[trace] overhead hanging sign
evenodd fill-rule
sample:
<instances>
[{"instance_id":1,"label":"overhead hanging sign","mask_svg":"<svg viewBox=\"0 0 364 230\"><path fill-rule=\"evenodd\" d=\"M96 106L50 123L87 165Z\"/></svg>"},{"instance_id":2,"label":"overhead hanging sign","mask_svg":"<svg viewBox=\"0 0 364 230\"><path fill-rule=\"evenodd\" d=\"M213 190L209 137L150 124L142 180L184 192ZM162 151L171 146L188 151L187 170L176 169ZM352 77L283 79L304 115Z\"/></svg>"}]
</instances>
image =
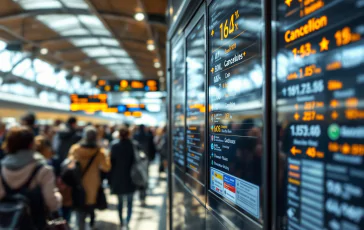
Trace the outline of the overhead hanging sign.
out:
<instances>
[{"instance_id":1,"label":"overhead hanging sign","mask_svg":"<svg viewBox=\"0 0 364 230\"><path fill-rule=\"evenodd\" d=\"M159 82L156 80L98 80L96 83L96 88L97 88L104 92L154 92L159 91Z\"/></svg>"}]
</instances>

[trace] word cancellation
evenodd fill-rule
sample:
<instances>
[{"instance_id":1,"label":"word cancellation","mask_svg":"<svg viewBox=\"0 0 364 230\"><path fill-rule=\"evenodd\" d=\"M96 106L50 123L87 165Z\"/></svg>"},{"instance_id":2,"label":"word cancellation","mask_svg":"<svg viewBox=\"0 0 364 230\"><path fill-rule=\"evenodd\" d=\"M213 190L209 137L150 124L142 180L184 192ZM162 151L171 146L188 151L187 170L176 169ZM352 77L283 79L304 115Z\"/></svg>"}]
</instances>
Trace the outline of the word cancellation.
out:
<instances>
[{"instance_id":1,"label":"word cancellation","mask_svg":"<svg viewBox=\"0 0 364 230\"><path fill-rule=\"evenodd\" d=\"M277 58L277 68L281 70L277 72L277 98L278 124L280 136L279 142L279 156L287 155L278 161L285 175L281 177L285 196L280 197L284 201L278 203L282 229L364 229L364 203L363 199L364 189L363 177L364 173L364 120L362 115L364 95L363 91L364 83L362 75L364 64L364 44L362 40L364 21L364 5L356 1L346 1L286 0L277 6L279 25L281 25L277 50L279 55L288 55L286 60ZM301 12L296 15L293 11ZM281 69L286 69L288 74ZM286 9L284 12L278 9Z\"/></svg>"},{"instance_id":2,"label":"word cancellation","mask_svg":"<svg viewBox=\"0 0 364 230\"><path fill-rule=\"evenodd\" d=\"M246 13L250 11L257 16L258 21L262 14L251 8L249 1L239 1L235 0L228 6L222 1L214 0L209 7L209 59L209 111L208 115L209 125L208 159L209 177L209 190L214 194L234 207L256 219L261 220L260 212L261 204L259 195L261 187L259 180L261 173L259 160L250 163L242 161L241 155L252 154L257 147L254 143L258 143L256 136L249 137L250 133L254 133L258 128L254 127L254 123L250 117L244 115L245 111L241 107L248 108L247 104L252 104L257 109L248 112L256 114L255 117L259 117L262 112L259 107L259 102L255 104L255 101L261 101L262 85L258 83L253 86L248 78L253 75L258 75L258 79L262 75L259 71L261 66L260 33L261 28L257 28L258 31L249 31L245 22ZM245 143L251 140L251 149L247 149ZM248 6L241 9L240 6ZM237 6L236 9L230 6ZM244 15L239 13L244 11Z\"/></svg>"}]
</instances>

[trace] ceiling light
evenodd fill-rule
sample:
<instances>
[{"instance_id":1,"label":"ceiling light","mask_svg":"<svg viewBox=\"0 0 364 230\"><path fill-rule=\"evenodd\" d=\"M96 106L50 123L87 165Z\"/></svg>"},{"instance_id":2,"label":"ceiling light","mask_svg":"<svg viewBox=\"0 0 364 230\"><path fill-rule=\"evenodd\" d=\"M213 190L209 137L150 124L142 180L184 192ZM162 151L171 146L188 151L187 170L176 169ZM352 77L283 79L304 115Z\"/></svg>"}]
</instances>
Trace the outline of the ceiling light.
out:
<instances>
[{"instance_id":1,"label":"ceiling light","mask_svg":"<svg viewBox=\"0 0 364 230\"><path fill-rule=\"evenodd\" d=\"M158 70L157 75L160 77L162 77L164 74L165 73L161 70Z\"/></svg>"},{"instance_id":2,"label":"ceiling light","mask_svg":"<svg viewBox=\"0 0 364 230\"><path fill-rule=\"evenodd\" d=\"M155 50L155 45L153 44L148 44L147 46L147 50L151 51Z\"/></svg>"},{"instance_id":3,"label":"ceiling light","mask_svg":"<svg viewBox=\"0 0 364 230\"><path fill-rule=\"evenodd\" d=\"M162 65L158 62L155 62L154 65L155 68L160 68L161 66Z\"/></svg>"},{"instance_id":4,"label":"ceiling light","mask_svg":"<svg viewBox=\"0 0 364 230\"><path fill-rule=\"evenodd\" d=\"M92 75L91 80L93 81L97 81L97 75Z\"/></svg>"},{"instance_id":5,"label":"ceiling light","mask_svg":"<svg viewBox=\"0 0 364 230\"><path fill-rule=\"evenodd\" d=\"M138 13L135 13L134 17L137 21L141 21L144 20L145 16L144 13L140 12L136 12Z\"/></svg>"},{"instance_id":6,"label":"ceiling light","mask_svg":"<svg viewBox=\"0 0 364 230\"><path fill-rule=\"evenodd\" d=\"M77 65L73 67L73 71L75 72L79 72L81 69L81 67Z\"/></svg>"},{"instance_id":7,"label":"ceiling light","mask_svg":"<svg viewBox=\"0 0 364 230\"><path fill-rule=\"evenodd\" d=\"M150 51L156 50L155 49L154 41L150 39L147 41L147 49Z\"/></svg>"},{"instance_id":8,"label":"ceiling light","mask_svg":"<svg viewBox=\"0 0 364 230\"><path fill-rule=\"evenodd\" d=\"M42 48L40 51L41 54L43 55L47 55L48 53L48 49L46 48Z\"/></svg>"},{"instance_id":9,"label":"ceiling light","mask_svg":"<svg viewBox=\"0 0 364 230\"><path fill-rule=\"evenodd\" d=\"M161 83L165 82L165 78L164 77L160 77L159 80Z\"/></svg>"}]
</instances>

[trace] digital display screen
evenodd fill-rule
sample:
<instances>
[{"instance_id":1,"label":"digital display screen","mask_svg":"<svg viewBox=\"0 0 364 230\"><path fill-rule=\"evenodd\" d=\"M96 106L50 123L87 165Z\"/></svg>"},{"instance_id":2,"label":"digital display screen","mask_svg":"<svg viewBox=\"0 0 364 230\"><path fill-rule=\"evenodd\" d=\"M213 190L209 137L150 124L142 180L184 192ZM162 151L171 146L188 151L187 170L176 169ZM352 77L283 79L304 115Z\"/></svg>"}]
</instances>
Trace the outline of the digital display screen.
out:
<instances>
[{"instance_id":1,"label":"digital display screen","mask_svg":"<svg viewBox=\"0 0 364 230\"><path fill-rule=\"evenodd\" d=\"M261 36L263 31L262 10L262 1L254 0L243 0L221 1L214 0L209 7L209 32L208 36L209 42L208 52L209 66L209 142L208 146L209 191L240 211L245 213L262 223L262 180L263 148L262 142L263 128L262 92L263 84L262 51L262 41Z\"/></svg>"},{"instance_id":2,"label":"digital display screen","mask_svg":"<svg viewBox=\"0 0 364 230\"><path fill-rule=\"evenodd\" d=\"M205 70L204 72L205 64L205 48L204 44L205 42L204 19L202 18L192 30L187 39L186 47L187 57L186 56L187 73L186 92L187 90L186 113L186 150L187 148L186 159L187 163L186 172L199 181L199 182L204 183L205 179L204 167L205 153L205 113L206 109L205 102Z\"/></svg>"},{"instance_id":3,"label":"digital display screen","mask_svg":"<svg viewBox=\"0 0 364 230\"><path fill-rule=\"evenodd\" d=\"M82 95L72 94L70 97L71 104L70 105L70 110L74 112L80 111L85 112L89 112L91 113L101 111L108 111L107 94L86 95Z\"/></svg>"},{"instance_id":4,"label":"digital display screen","mask_svg":"<svg viewBox=\"0 0 364 230\"><path fill-rule=\"evenodd\" d=\"M182 55L184 52L183 39L172 49L172 93L172 112L171 116L172 120L172 131L173 139L172 148L173 158L176 165L183 168L185 165L185 64L184 55Z\"/></svg>"},{"instance_id":5,"label":"digital display screen","mask_svg":"<svg viewBox=\"0 0 364 230\"><path fill-rule=\"evenodd\" d=\"M104 92L136 92L140 91L145 92L152 92L159 91L159 81L155 80L98 80L96 83L96 88L97 88Z\"/></svg>"},{"instance_id":6,"label":"digital display screen","mask_svg":"<svg viewBox=\"0 0 364 230\"><path fill-rule=\"evenodd\" d=\"M333 0L279 0L277 6L277 34L276 79L277 105L278 169L277 208L279 229L364 229L364 201L363 197L364 179L364 74L364 0Z\"/></svg>"}]
</instances>

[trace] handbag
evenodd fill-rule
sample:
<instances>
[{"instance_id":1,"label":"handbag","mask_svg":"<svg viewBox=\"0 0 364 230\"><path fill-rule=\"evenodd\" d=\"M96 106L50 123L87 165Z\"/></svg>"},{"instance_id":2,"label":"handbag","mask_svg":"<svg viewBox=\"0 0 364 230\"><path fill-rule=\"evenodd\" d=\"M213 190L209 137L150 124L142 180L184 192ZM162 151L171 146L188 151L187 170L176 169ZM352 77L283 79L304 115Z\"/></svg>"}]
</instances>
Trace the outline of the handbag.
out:
<instances>
[{"instance_id":1,"label":"handbag","mask_svg":"<svg viewBox=\"0 0 364 230\"><path fill-rule=\"evenodd\" d=\"M108 208L106 196L104 190L104 189L101 184L98 190L96 202L95 208L99 210L104 210Z\"/></svg>"},{"instance_id":2,"label":"handbag","mask_svg":"<svg viewBox=\"0 0 364 230\"><path fill-rule=\"evenodd\" d=\"M48 221L47 225L45 229L48 230L70 230L70 228L68 224L67 225L67 221L62 218L58 218L53 220Z\"/></svg>"},{"instance_id":3,"label":"handbag","mask_svg":"<svg viewBox=\"0 0 364 230\"><path fill-rule=\"evenodd\" d=\"M138 147L137 143L132 142L133 146L134 156L134 162L131 169L131 177L132 181L136 186L141 187L146 187L148 183L148 160L146 154Z\"/></svg>"},{"instance_id":4,"label":"handbag","mask_svg":"<svg viewBox=\"0 0 364 230\"><path fill-rule=\"evenodd\" d=\"M47 226L46 224L45 230L70 230L70 228L66 220L64 220L62 216L61 218L58 214L59 213L53 212L50 217L53 218L48 221L47 222Z\"/></svg>"}]
</instances>

